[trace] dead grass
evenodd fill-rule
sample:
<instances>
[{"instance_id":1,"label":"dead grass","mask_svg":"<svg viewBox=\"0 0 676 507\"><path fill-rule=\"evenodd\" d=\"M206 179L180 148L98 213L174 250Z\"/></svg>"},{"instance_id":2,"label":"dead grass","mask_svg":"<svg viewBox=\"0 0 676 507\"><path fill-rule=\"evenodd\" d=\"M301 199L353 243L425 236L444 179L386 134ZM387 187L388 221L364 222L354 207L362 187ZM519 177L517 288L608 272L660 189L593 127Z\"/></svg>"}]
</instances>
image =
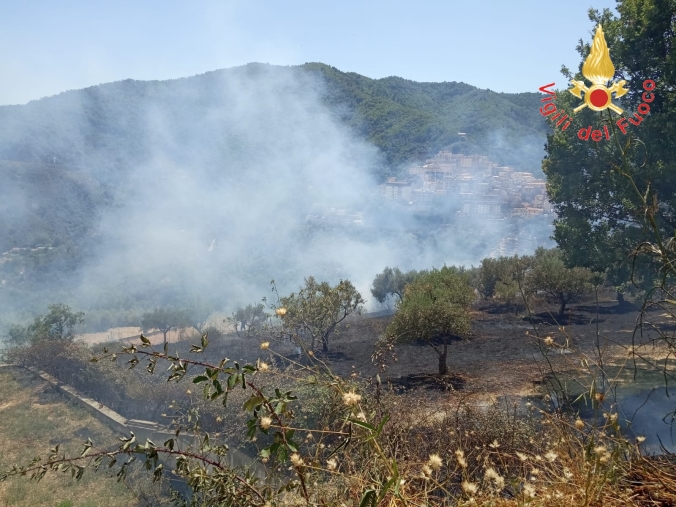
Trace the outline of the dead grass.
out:
<instances>
[{"instance_id":1,"label":"dead grass","mask_svg":"<svg viewBox=\"0 0 676 507\"><path fill-rule=\"evenodd\" d=\"M45 455L57 442L68 455L76 454L88 436L98 445L114 447L117 442L114 433L79 407L69 404L48 386L19 369L0 368L0 417L2 428L0 432L0 468L5 469L16 463L24 463L34 456ZM116 482L113 472L102 470L96 473L87 470L79 482L71 478L70 474L49 473L39 482L31 481L25 477L13 477L0 484L0 506L5 507L54 507L71 502L74 507L93 507L97 506L128 507L139 505L134 494L125 484Z\"/></svg>"}]
</instances>

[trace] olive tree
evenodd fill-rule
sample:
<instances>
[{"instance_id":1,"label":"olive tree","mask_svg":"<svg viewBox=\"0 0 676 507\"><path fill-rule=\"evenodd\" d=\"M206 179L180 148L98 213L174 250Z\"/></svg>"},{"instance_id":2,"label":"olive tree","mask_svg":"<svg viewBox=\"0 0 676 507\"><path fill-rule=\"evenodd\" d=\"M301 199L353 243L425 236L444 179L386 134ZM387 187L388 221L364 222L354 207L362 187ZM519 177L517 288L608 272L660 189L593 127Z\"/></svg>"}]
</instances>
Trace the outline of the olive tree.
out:
<instances>
[{"instance_id":1,"label":"olive tree","mask_svg":"<svg viewBox=\"0 0 676 507\"><path fill-rule=\"evenodd\" d=\"M73 341L75 328L84 323L84 312L74 312L68 305L60 304L48 305L48 313L44 315L36 317L33 322L25 326L18 324L12 325L9 330L8 335L11 342L18 345L29 343L36 343L45 340L66 340Z\"/></svg>"},{"instance_id":2,"label":"olive tree","mask_svg":"<svg viewBox=\"0 0 676 507\"><path fill-rule=\"evenodd\" d=\"M260 328L265 323L269 316L265 311L265 306L261 303L254 305L250 304L245 307L238 308L228 320L234 325L235 332L239 335L239 330L244 331L248 334Z\"/></svg>"},{"instance_id":3,"label":"olive tree","mask_svg":"<svg viewBox=\"0 0 676 507\"><path fill-rule=\"evenodd\" d=\"M183 312L186 318L187 323L191 325L201 334L202 334L207 325L208 320L216 308L212 301L203 297L199 296L189 299L184 305Z\"/></svg>"},{"instance_id":4,"label":"olive tree","mask_svg":"<svg viewBox=\"0 0 676 507\"><path fill-rule=\"evenodd\" d=\"M167 334L170 330L186 324L188 319L184 311L171 308L162 308L160 307L142 315L142 326L145 332L154 328L163 333L163 342L167 344Z\"/></svg>"},{"instance_id":5,"label":"olive tree","mask_svg":"<svg viewBox=\"0 0 676 507\"><path fill-rule=\"evenodd\" d=\"M439 356L439 375L448 374L447 357L449 341L453 338L461 337L469 331L470 327L469 307L476 297L467 275L452 267L444 267L428 272L406 287L403 299L397 303L397 311L393 320L386 330L386 334L395 342L419 340L425 340ZM441 347L437 344L441 339Z\"/></svg>"},{"instance_id":6,"label":"olive tree","mask_svg":"<svg viewBox=\"0 0 676 507\"><path fill-rule=\"evenodd\" d=\"M593 274L589 269L580 267L569 268L565 265L561 249L545 249L541 247L536 250L533 262L533 267L528 277L528 284L532 292L542 292L551 300L559 304L558 315L563 317L567 304L584 294L591 291Z\"/></svg>"},{"instance_id":7,"label":"olive tree","mask_svg":"<svg viewBox=\"0 0 676 507\"><path fill-rule=\"evenodd\" d=\"M277 314L280 318L282 327L281 333L294 339L309 339L310 350L314 350L320 342L324 353L329 352L329 341L337 326L353 313L361 313L365 300L349 280L341 280L337 285L332 286L327 282L318 282L312 276L305 279L305 285L296 293L292 293L288 296L280 298Z\"/></svg>"},{"instance_id":8,"label":"olive tree","mask_svg":"<svg viewBox=\"0 0 676 507\"><path fill-rule=\"evenodd\" d=\"M371 289L371 293L380 303L384 303L388 297L395 296L397 301L403 300L405 286L425 273L412 270L405 273L396 267L394 268L386 267L383 271L376 276Z\"/></svg>"},{"instance_id":9,"label":"olive tree","mask_svg":"<svg viewBox=\"0 0 676 507\"><path fill-rule=\"evenodd\" d=\"M526 282L533 265L533 257L515 255L511 257L502 256L498 258L484 258L479 269L479 291L484 298L499 301L513 306L515 313L518 311L519 303L530 295L529 291L530 287Z\"/></svg>"}]
</instances>

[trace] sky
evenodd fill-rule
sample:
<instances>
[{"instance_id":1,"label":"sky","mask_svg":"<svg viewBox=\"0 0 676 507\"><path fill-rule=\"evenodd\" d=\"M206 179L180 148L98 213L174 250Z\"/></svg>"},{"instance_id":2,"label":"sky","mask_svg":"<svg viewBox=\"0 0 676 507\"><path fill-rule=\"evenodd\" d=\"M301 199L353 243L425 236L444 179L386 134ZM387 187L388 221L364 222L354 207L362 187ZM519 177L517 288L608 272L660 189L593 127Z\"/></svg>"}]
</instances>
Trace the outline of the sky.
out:
<instances>
[{"instance_id":1,"label":"sky","mask_svg":"<svg viewBox=\"0 0 676 507\"><path fill-rule=\"evenodd\" d=\"M156 80L179 78L253 62L293 65L320 61L347 72L355 72L375 79L394 75L417 81L459 81L500 92L536 91L542 85L563 80L560 66L577 67L579 60L575 48L580 38L590 40L593 27L587 16L588 8L614 8L615 0L570 0L562 4L535 0L465 0L353 1L330 2L314 0L179 1L171 0L117 1L81 0L0 0L0 105L20 104L64 91L125 79Z\"/></svg>"}]
</instances>

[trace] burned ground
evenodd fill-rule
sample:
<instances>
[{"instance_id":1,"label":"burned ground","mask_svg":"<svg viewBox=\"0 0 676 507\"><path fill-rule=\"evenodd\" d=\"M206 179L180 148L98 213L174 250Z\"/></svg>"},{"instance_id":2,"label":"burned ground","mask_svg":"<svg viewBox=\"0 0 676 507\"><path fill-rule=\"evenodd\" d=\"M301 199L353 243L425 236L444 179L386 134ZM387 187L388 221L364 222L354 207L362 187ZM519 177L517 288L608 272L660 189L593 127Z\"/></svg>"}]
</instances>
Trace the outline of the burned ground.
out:
<instances>
[{"instance_id":1,"label":"burned ground","mask_svg":"<svg viewBox=\"0 0 676 507\"><path fill-rule=\"evenodd\" d=\"M589 354L593 353L598 331L600 343L612 354L618 355L623 348L630 345L640 310L638 306L627 304L621 305L608 294L596 305L593 300L570 306L562 320L557 318L554 307L537 306L530 317L521 312L517 315L509 308L487 303L478 304L472 311L473 324L470 334L463 341L454 341L449 348L448 362L451 375L440 379L436 373L438 355L426 342L400 343L395 348L396 360L390 360L385 371L379 371L372 361L376 343L393 317L389 316L354 318L346 325L339 328L331 343L331 352L327 355L317 354L317 358L325 362L335 374L345 377L353 376L372 377L379 373L383 382L389 382L398 392L419 390L426 396L443 396L445 392L461 391L466 393L514 396L532 395L546 373L547 365L542 356L543 339L550 335L558 345L548 351L552 365L563 367L568 357L561 353L567 340L570 347ZM227 335L210 346L209 357L214 359L224 357L244 362L252 362L268 355L258 347L264 337L241 337ZM288 344L272 343L271 348L294 360L293 348ZM647 314L649 319L657 320L662 327L671 325L668 319L654 311ZM189 342L173 344L170 348L189 349ZM644 334L641 340L646 343L650 337ZM270 360L282 364L271 356Z\"/></svg>"},{"instance_id":2,"label":"burned ground","mask_svg":"<svg viewBox=\"0 0 676 507\"><path fill-rule=\"evenodd\" d=\"M633 340L648 343L653 336L645 330L643 336L634 333L641 308L635 305L619 304L612 293L604 293L597 306L593 298L570 306L562 320L556 317L554 307L549 307L541 302L534 304L530 316L523 310L516 314L512 307L485 302L476 305L472 310L472 328L465 340L451 342L448 358L450 375L441 378L437 375L438 355L426 342L399 343L394 349L396 360L389 360L383 372L371 361L378 340L383 334L393 316L355 317L339 327L331 340L329 354L316 353L315 358L321 360L336 374L343 377L375 378L378 373L381 381L403 395L419 395L433 403L461 396L485 401L501 397L522 398L537 394L551 370L570 372L581 365L578 352L592 356L598 340L608 361L626 368L626 350ZM214 337L203 358L215 364L225 357L241 363L252 363L260 359L281 367L290 361L306 362L297 356L291 343L271 342L271 351L261 350L260 343L270 337L226 335ZM187 358L192 343L199 343L196 332L192 339L169 344L169 350ZM660 310L646 313L647 319L656 322L664 329L673 324ZM649 351L643 347L643 356L660 357L664 353L654 348ZM555 344L547 346L544 341L549 335Z\"/></svg>"}]
</instances>

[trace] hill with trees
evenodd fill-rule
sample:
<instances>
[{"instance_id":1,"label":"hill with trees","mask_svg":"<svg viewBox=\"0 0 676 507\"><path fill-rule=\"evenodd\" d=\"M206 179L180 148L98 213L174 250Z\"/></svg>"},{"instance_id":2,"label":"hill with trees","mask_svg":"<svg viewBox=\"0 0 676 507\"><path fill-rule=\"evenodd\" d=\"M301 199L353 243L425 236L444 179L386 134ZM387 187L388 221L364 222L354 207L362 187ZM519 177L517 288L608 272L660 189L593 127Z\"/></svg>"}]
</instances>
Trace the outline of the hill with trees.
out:
<instances>
[{"instance_id":1,"label":"hill with trees","mask_svg":"<svg viewBox=\"0 0 676 507\"><path fill-rule=\"evenodd\" d=\"M96 167L100 176L101 170L119 168L143 161L150 155L153 140L148 131L146 114L149 106L184 126L186 135L206 116L226 105L218 97L222 77L232 77L253 81L293 75L319 78L308 81L340 120L380 149L385 159L380 176L391 175L403 164L421 161L442 149L489 155L498 162L533 172L539 172L547 130L537 111L539 98L537 93L498 93L458 82L422 83L395 77L373 79L320 63L289 67L253 63L244 66L210 72L192 77L163 81L142 81L126 80L68 92L16 106L0 106L0 160ZM203 103L197 104L188 100L190 92L197 88L205 90ZM291 91L280 80L278 92L282 95ZM460 131L467 135L462 139L457 136Z\"/></svg>"},{"instance_id":2,"label":"hill with trees","mask_svg":"<svg viewBox=\"0 0 676 507\"><path fill-rule=\"evenodd\" d=\"M500 162L536 172L543 152L546 125L537 114L538 94L500 94L461 83L418 83L396 77L372 79L315 62L294 67L252 64L169 81L121 81L68 92L21 105L0 107L0 296L8 307L27 308L25 298L39 298L38 292L48 285L53 292L44 302L57 300L80 284L77 270L85 261L110 256L129 240L129 229L148 228L138 234L137 244L145 241L166 217L177 214L163 238L186 243L179 230L192 232L195 243L226 240L223 230L231 230L238 207L216 221L213 212L223 212L223 203L260 193L256 205L247 197L241 206L264 208L271 200L281 202L290 221L302 222L308 203L334 199L333 194L311 195L307 188L320 188L318 182L360 207L377 182L396 174L445 148L460 153L485 153ZM261 228L251 217L249 227L241 223L240 239ZM120 218L132 208L139 215L123 226ZM153 300L144 311L169 302ZM179 278L168 272L156 277L160 280ZM293 243L286 234L276 245Z\"/></svg>"},{"instance_id":3,"label":"hill with trees","mask_svg":"<svg viewBox=\"0 0 676 507\"><path fill-rule=\"evenodd\" d=\"M474 153L487 155L500 164L511 165L521 170L539 173L543 152L543 141L548 129L538 113L539 101L538 93L499 93L489 90L483 90L461 82L423 83L396 77L373 79L354 73L347 73L320 63L307 63L299 69L321 75L326 83L326 101L343 112L340 118L380 149L388 162L384 174L390 174L400 165L422 160L444 149L466 154ZM463 139L457 135L461 132L467 134Z\"/></svg>"}]
</instances>

